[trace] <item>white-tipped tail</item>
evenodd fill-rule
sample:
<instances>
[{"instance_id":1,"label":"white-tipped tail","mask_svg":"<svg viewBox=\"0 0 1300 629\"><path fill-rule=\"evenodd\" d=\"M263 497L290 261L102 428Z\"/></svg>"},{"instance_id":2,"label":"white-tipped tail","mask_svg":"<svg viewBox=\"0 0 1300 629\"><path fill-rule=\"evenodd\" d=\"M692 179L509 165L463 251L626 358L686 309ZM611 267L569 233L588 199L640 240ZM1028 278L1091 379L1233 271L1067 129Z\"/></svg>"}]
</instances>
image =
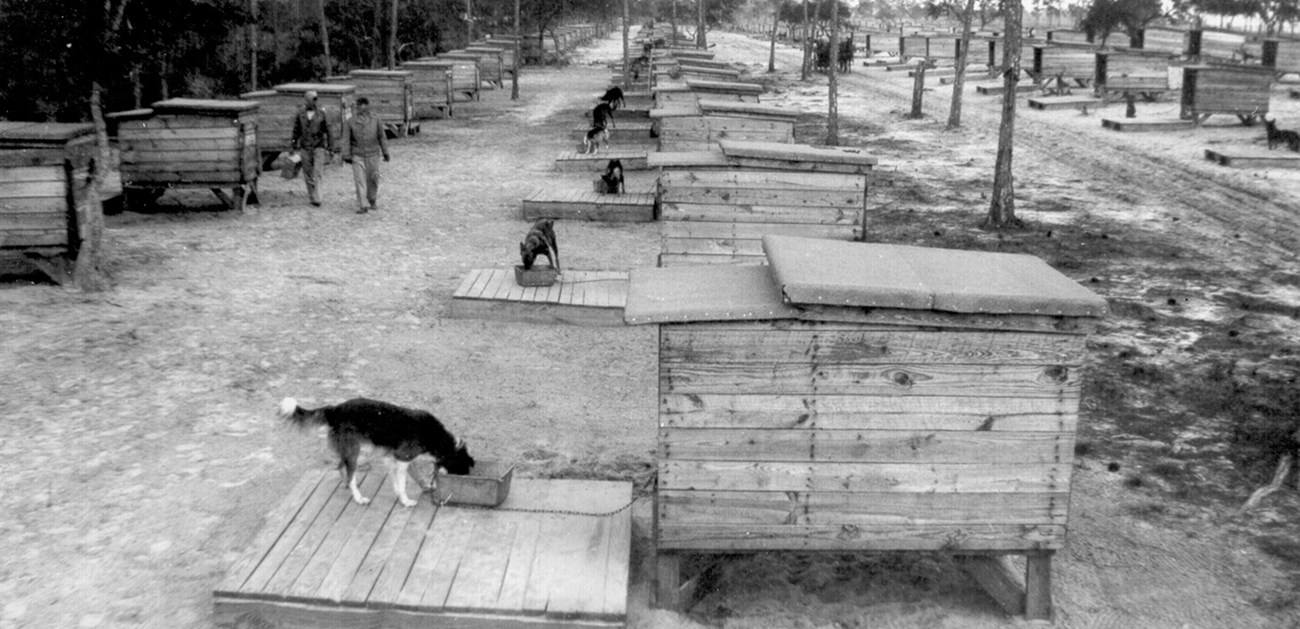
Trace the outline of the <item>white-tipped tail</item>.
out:
<instances>
[{"instance_id":1,"label":"white-tipped tail","mask_svg":"<svg viewBox=\"0 0 1300 629\"><path fill-rule=\"evenodd\" d=\"M298 403L294 398L286 397L280 402L278 411L279 415L282 419L286 419L292 417L298 408Z\"/></svg>"}]
</instances>

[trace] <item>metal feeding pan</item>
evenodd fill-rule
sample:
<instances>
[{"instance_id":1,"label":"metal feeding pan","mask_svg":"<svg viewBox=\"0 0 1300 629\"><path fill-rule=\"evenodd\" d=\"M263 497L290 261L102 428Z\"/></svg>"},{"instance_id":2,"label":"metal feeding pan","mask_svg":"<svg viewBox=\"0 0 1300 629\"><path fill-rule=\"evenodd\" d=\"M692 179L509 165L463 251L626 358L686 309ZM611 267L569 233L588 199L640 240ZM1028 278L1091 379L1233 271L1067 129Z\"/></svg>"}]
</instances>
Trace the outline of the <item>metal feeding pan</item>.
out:
<instances>
[{"instance_id":1,"label":"metal feeding pan","mask_svg":"<svg viewBox=\"0 0 1300 629\"><path fill-rule=\"evenodd\" d=\"M500 505L506 498L509 492L514 465L496 461L478 461L469 475L454 475L445 473L439 470L435 473L436 485L432 488L427 485L428 474L415 474L415 467L411 467L412 474L425 492L430 494L435 502L453 505L459 504L494 507Z\"/></svg>"},{"instance_id":2,"label":"metal feeding pan","mask_svg":"<svg viewBox=\"0 0 1300 629\"><path fill-rule=\"evenodd\" d=\"M550 266L544 266L538 265L526 270L519 264L514 267L516 283L520 286L529 287L551 286L556 280L558 276L558 270Z\"/></svg>"}]
</instances>

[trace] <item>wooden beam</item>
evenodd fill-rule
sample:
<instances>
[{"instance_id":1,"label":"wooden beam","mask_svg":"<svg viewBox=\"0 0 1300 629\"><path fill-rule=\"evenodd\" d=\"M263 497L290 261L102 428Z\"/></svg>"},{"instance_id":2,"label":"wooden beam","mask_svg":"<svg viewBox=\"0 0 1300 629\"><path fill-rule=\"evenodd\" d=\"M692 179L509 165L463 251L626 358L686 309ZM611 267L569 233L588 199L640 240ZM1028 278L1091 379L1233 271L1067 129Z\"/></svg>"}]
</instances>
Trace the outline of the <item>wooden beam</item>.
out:
<instances>
[{"instance_id":1,"label":"wooden beam","mask_svg":"<svg viewBox=\"0 0 1300 629\"><path fill-rule=\"evenodd\" d=\"M1053 611L1051 597L1051 561L1054 551L1048 550L1028 553L1027 560L1025 582L1026 586L1025 605L1025 615L1027 619L1034 620L1042 619L1047 620L1051 618Z\"/></svg>"},{"instance_id":2,"label":"wooden beam","mask_svg":"<svg viewBox=\"0 0 1300 629\"><path fill-rule=\"evenodd\" d=\"M1010 615L1021 615L1025 609L1025 589L1023 581L1010 565L1007 557L985 556L956 556L956 561L959 567L968 574Z\"/></svg>"}]
</instances>

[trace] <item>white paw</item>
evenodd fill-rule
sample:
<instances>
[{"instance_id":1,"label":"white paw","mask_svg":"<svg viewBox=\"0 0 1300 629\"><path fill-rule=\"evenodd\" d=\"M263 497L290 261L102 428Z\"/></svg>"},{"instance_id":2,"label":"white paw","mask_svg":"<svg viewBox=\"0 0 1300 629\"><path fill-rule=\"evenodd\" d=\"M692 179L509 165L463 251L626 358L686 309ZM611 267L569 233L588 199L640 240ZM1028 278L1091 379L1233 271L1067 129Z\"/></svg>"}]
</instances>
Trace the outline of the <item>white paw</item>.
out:
<instances>
[{"instance_id":1,"label":"white paw","mask_svg":"<svg viewBox=\"0 0 1300 629\"><path fill-rule=\"evenodd\" d=\"M368 505L371 501L371 499L365 496L355 495L353 498L356 503L362 505Z\"/></svg>"},{"instance_id":2,"label":"white paw","mask_svg":"<svg viewBox=\"0 0 1300 629\"><path fill-rule=\"evenodd\" d=\"M417 502L416 500L409 498L405 496L399 496L399 500L404 507L410 508L416 506Z\"/></svg>"}]
</instances>

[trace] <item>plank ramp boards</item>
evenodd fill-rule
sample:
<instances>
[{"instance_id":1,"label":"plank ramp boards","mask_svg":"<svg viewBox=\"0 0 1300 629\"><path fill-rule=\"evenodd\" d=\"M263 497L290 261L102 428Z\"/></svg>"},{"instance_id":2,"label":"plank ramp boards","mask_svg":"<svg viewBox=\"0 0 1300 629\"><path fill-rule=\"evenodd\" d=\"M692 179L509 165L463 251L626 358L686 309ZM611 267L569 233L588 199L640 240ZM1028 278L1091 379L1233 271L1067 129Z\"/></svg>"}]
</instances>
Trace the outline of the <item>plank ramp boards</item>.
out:
<instances>
[{"instance_id":1,"label":"plank ramp boards","mask_svg":"<svg viewBox=\"0 0 1300 629\"><path fill-rule=\"evenodd\" d=\"M1205 158L1224 166L1250 168L1300 168L1300 154L1290 152L1283 147L1272 151L1264 149L1245 148L1229 149L1205 149Z\"/></svg>"},{"instance_id":2,"label":"plank ramp boards","mask_svg":"<svg viewBox=\"0 0 1300 629\"><path fill-rule=\"evenodd\" d=\"M453 626L467 628L528 627L625 626L631 526L630 510L606 516L520 512L507 509L558 509L604 514L631 502L631 484L600 481L513 479L513 491L498 510L437 506L422 496L415 508L400 507L385 473L370 470L361 481L362 492L374 499L368 506L356 505L335 471L308 472L273 512L244 555L234 564L214 591L214 620L220 627L260 621L281 628L376 626Z\"/></svg>"},{"instance_id":3,"label":"plank ramp boards","mask_svg":"<svg viewBox=\"0 0 1300 629\"><path fill-rule=\"evenodd\" d=\"M1101 122L1102 127L1122 132L1141 132L1194 129L1196 125L1194 121L1170 118L1166 119L1144 118L1135 118L1131 119L1121 118L1103 118Z\"/></svg>"},{"instance_id":4,"label":"plank ramp boards","mask_svg":"<svg viewBox=\"0 0 1300 629\"><path fill-rule=\"evenodd\" d=\"M559 281L548 287L522 287L516 283L513 269L472 269L453 294L450 310L450 317L547 324L623 325L623 311L627 297L627 271L588 271L564 270Z\"/></svg>"},{"instance_id":5,"label":"plank ramp boards","mask_svg":"<svg viewBox=\"0 0 1300 629\"><path fill-rule=\"evenodd\" d=\"M655 195L650 193L605 194L570 187L566 188L545 188L536 190L522 201L522 218L530 221L542 218L569 219L615 222L650 222L655 220Z\"/></svg>"},{"instance_id":6,"label":"plank ramp boards","mask_svg":"<svg viewBox=\"0 0 1300 629\"><path fill-rule=\"evenodd\" d=\"M976 85L976 92L981 95L999 95L1004 92L1005 86L1001 82L994 84L986 84ZM1019 93L1037 91L1039 87L1029 82L1022 81L1017 84L1016 91Z\"/></svg>"}]
</instances>

